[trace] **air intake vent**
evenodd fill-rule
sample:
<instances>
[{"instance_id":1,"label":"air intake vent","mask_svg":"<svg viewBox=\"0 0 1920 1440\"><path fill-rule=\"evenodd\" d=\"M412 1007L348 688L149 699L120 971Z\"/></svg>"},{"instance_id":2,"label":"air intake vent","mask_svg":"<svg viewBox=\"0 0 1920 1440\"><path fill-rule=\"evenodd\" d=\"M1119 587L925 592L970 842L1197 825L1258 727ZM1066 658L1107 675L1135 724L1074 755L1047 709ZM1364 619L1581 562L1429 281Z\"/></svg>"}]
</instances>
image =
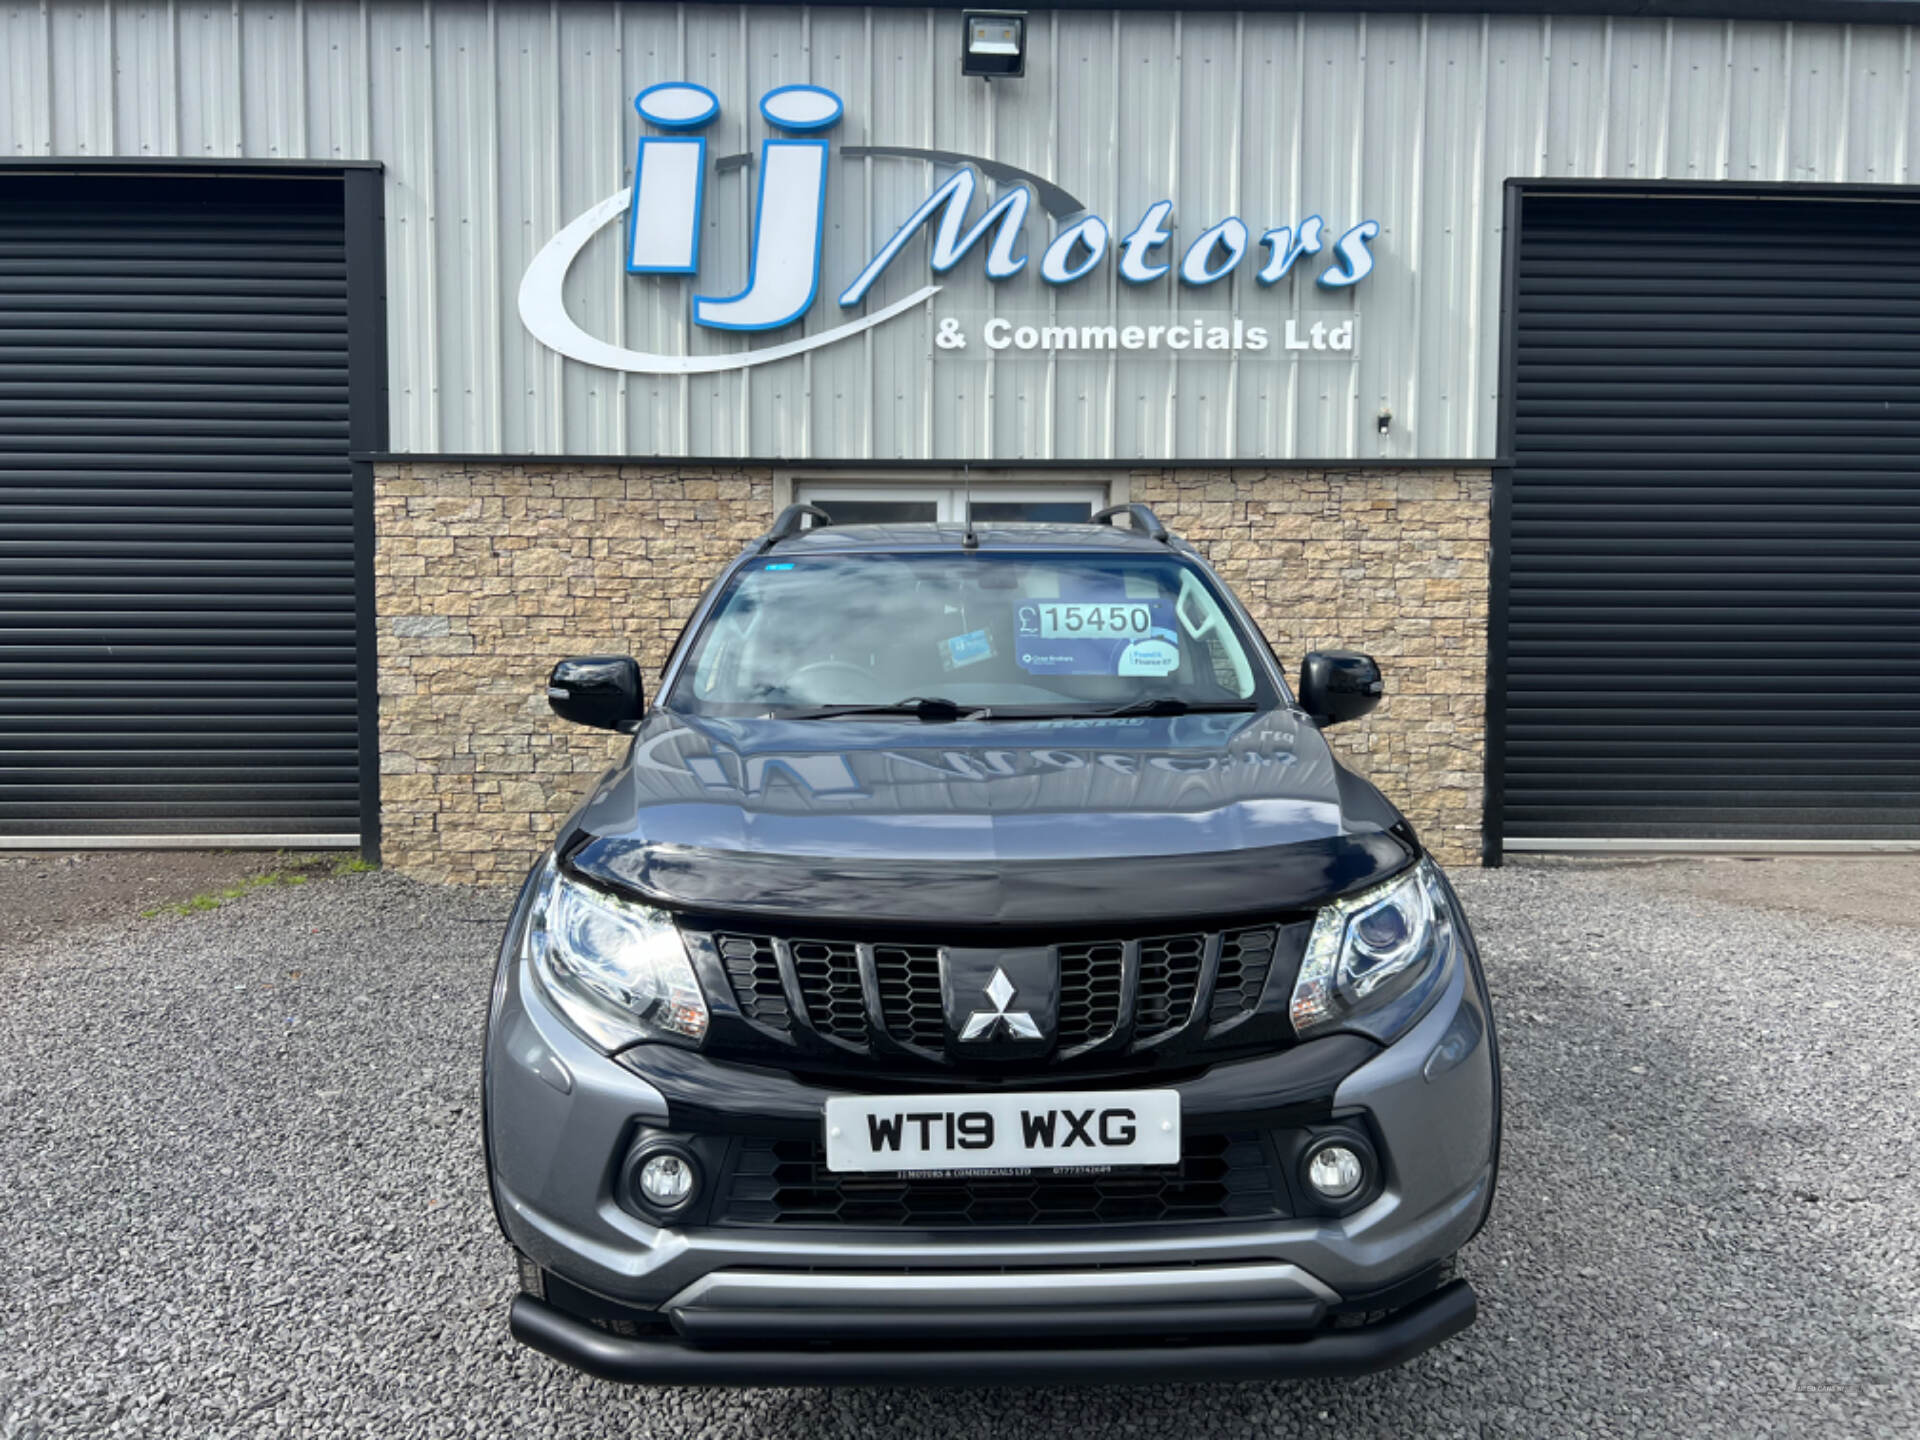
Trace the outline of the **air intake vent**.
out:
<instances>
[{"instance_id":1,"label":"air intake vent","mask_svg":"<svg viewBox=\"0 0 1920 1440\"><path fill-rule=\"evenodd\" d=\"M1269 1148L1260 1132L1186 1136L1179 1166L1169 1169L1117 1171L1102 1175L1050 1174L911 1178L889 1175L838 1174L827 1169L824 1148L818 1140L750 1138L743 1141L723 1199L722 1223L750 1225L947 1228L1022 1227L1247 1219L1286 1214L1283 1187L1276 1183Z\"/></svg>"}]
</instances>

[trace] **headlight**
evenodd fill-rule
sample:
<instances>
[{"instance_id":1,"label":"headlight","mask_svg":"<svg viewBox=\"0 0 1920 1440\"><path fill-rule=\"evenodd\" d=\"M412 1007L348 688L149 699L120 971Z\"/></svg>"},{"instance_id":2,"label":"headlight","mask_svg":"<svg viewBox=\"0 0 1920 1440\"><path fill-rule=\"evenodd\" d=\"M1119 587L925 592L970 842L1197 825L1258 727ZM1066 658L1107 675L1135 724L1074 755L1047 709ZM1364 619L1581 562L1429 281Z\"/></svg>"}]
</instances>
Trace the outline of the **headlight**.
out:
<instances>
[{"instance_id":1,"label":"headlight","mask_svg":"<svg viewBox=\"0 0 1920 1440\"><path fill-rule=\"evenodd\" d=\"M1290 1013L1295 1033L1301 1037L1338 1028L1361 1030L1390 1040L1420 1010L1455 943L1451 908L1438 869L1425 858L1414 869L1391 881L1320 909L1292 994Z\"/></svg>"},{"instance_id":2,"label":"headlight","mask_svg":"<svg viewBox=\"0 0 1920 1440\"><path fill-rule=\"evenodd\" d=\"M560 875L556 862L549 860L537 891L527 930L526 955L547 994L578 1028L609 1052L638 1040L700 1041L708 1027L708 1010L677 927L667 913L594 890Z\"/></svg>"}]
</instances>

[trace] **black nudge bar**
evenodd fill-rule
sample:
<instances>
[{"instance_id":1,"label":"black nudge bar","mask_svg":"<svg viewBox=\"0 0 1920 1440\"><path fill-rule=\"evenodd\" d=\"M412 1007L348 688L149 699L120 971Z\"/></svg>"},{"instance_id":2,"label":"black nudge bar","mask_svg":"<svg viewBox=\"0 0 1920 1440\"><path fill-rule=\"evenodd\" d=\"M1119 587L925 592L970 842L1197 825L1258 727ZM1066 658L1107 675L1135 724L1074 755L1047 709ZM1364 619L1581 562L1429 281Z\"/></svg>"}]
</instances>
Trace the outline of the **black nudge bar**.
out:
<instances>
[{"instance_id":1,"label":"black nudge bar","mask_svg":"<svg viewBox=\"0 0 1920 1440\"><path fill-rule=\"evenodd\" d=\"M1049 1323L1030 1326L1019 1308L973 1315L970 1320L989 1319L995 1345L943 1345L937 1339L895 1348L750 1344L701 1347L681 1335L631 1339L610 1334L523 1293L511 1304L510 1329L517 1341L601 1378L624 1383L811 1386L925 1384L969 1386L1128 1383L1175 1380L1267 1380L1357 1376L1397 1366L1466 1329L1474 1321L1478 1301L1467 1281L1456 1279L1377 1323L1350 1328L1317 1330L1297 1338L1247 1338L1251 1324L1232 1342L1059 1345L1057 1317L1042 1311ZM1162 1333L1179 1333L1180 1318L1169 1313Z\"/></svg>"}]
</instances>

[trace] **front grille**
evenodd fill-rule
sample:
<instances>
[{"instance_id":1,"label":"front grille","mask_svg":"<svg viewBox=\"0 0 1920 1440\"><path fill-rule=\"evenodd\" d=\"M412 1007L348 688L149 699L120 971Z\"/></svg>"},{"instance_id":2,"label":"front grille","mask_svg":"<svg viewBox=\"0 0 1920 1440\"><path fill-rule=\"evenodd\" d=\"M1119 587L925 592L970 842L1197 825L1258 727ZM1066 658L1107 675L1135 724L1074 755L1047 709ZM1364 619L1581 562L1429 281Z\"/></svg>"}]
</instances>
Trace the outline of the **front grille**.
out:
<instances>
[{"instance_id":1,"label":"front grille","mask_svg":"<svg viewBox=\"0 0 1920 1440\"><path fill-rule=\"evenodd\" d=\"M1103 1057L1180 1037L1176 1044L1205 1043L1216 1029L1257 1014L1271 973L1292 964L1306 943L1309 921L1138 939L1074 939L1052 943L1028 933L1008 936L1007 947L1046 950L1061 970L1055 1030L1037 1064ZM802 939L718 931L692 937L708 942L742 1015L765 1034L802 1048L815 1036L840 1054L889 1054L889 1041L937 1064L965 1064L971 1050L947 1034L947 1002L941 993L945 960L938 939ZM1272 1037L1284 1042L1284 1015ZM1267 1032L1247 1030L1241 1036L1259 1038ZM825 1049L814 1043L814 1059Z\"/></svg>"},{"instance_id":2,"label":"front grille","mask_svg":"<svg viewBox=\"0 0 1920 1440\"><path fill-rule=\"evenodd\" d=\"M877 1033L932 1059L963 1061L965 1052L950 1051L942 989L941 945L926 941L811 939L722 933L709 936L744 1017L778 1033L810 1030L847 1048L865 1051ZM1070 1055L1119 1037L1135 1045L1150 1043L1183 1030L1196 1020L1214 1027L1252 1013L1260 1003L1281 935L1300 928L1267 925L1219 934L1187 933L1132 940L1108 939L1066 941L1051 946L1059 977L1058 1012L1052 1053ZM1200 1000L1210 945L1218 943L1214 988L1204 1006ZM862 963L871 964L878 1002L871 1013L862 980ZM1134 998L1130 1015L1122 1003L1130 988ZM1008 941L1026 947L1035 942L1024 935Z\"/></svg>"},{"instance_id":3,"label":"front grille","mask_svg":"<svg viewBox=\"0 0 1920 1440\"><path fill-rule=\"evenodd\" d=\"M1247 1219L1285 1215L1284 1187L1276 1183L1270 1147L1260 1131L1186 1136L1179 1166L1167 1169L999 1177L959 1175L931 1178L835 1173L827 1169L824 1147L818 1140L750 1138L740 1143L720 1210L722 1224L940 1228L1059 1226Z\"/></svg>"}]
</instances>

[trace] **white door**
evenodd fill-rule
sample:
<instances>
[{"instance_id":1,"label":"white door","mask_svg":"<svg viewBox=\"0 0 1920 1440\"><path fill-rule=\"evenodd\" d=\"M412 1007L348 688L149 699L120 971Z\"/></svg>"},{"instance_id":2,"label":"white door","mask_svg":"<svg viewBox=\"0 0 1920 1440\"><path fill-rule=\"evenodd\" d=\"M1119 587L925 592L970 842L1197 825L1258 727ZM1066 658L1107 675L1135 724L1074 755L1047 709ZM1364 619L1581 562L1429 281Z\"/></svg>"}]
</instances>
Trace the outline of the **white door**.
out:
<instances>
[{"instance_id":1,"label":"white door","mask_svg":"<svg viewBox=\"0 0 1920 1440\"><path fill-rule=\"evenodd\" d=\"M1106 486L1096 483L1034 484L978 481L970 488L962 483L891 481L795 481L795 500L822 507L836 524L960 522L968 518L978 524L1005 522L1083 523L1109 502Z\"/></svg>"}]
</instances>

